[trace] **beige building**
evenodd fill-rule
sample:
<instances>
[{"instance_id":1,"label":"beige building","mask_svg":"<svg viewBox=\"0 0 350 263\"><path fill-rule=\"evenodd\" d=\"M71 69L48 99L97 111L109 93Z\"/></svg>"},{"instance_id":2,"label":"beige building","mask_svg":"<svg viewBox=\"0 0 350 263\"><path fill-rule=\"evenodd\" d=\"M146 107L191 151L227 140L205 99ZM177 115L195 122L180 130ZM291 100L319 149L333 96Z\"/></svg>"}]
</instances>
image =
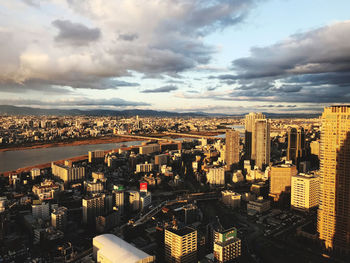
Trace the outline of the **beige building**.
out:
<instances>
[{"instance_id":1,"label":"beige building","mask_svg":"<svg viewBox=\"0 0 350 263\"><path fill-rule=\"evenodd\" d=\"M235 259L241 255L241 241L237 236L237 232L236 228L229 228L231 229L223 230L214 230L214 254L215 262L225 263L226 262L231 262Z\"/></svg>"},{"instance_id":2,"label":"beige building","mask_svg":"<svg viewBox=\"0 0 350 263\"><path fill-rule=\"evenodd\" d=\"M51 163L52 173L55 177L60 179L64 181L65 185L67 183L80 181L84 179L85 177L85 167L72 167L71 162L67 161L66 160L65 165L61 165L53 163Z\"/></svg>"},{"instance_id":3,"label":"beige building","mask_svg":"<svg viewBox=\"0 0 350 263\"><path fill-rule=\"evenodd\" d=\"M319 236L326 249L339 251L340 252L350 253L350 157L350 105L340 105L336 106L326 107L322 115L321 141L320 154L320 203L318 213L318 227Z\"/></svg>"},{"instance_id":4,"label":"beige building","mask_svg":"<svg viewBox=\"0 0 350 263\"><path fill-rule=\"evenodd\" d=\"M254 137L255 131L255 120L258 119L264 119L266 118L264 114L260 113L249 113L249 114L245 116L245 146L246 156L248 159L252 159L255 160L255 135Z\"/></svg>"},{"instance_id":5,"label":"beige building","mask_svg":"<svg viewBox=\"0 0 350 263\"><path fill-rule=\"evenodd\" d=\"M54 210L51 214L51 225L57 229L63 231L65 230L67 222L67 213L68 209L65 207L58 207L58 208Z\"/></svg>"},{"instance_id":6,"label":"beige building","mask_svg":"<svg viewBox=\"0 0 350 263\"><path fill-rule=\"evenodd\" d=\"M207 174L207 181L210 185L219 186L223 186L225 183L225 171L224 167L212 167L214 168L209 168L209 172Z\"/></svg>"},{"instance_id":7,"label":"beige building","mask_svg":"<svg viewBox=\"0 0 350 263\"><path fill-rule=\"evenodd\" d=\"M178 229L174 228L170 228L165 230L165 261L171 263L193 263L197 262L197 230L193 229L189 227L183 227L185 228Z\"/></svg>"},{"instance_id":8,"label":"beige building","mask_svg":"<svg viewBox=\"0 0 350 263\"><path fill-rule=\"evenodd\" d=\"M301 174L292 176L291 187L291 207L295 209L300 210L308 211L313 208L317 207L319 202L319 177L309 174Z\"/></svg>"},{"instance_id":9,"label":"beige building","mask_svg":"<svg viewBox=\"0 0 350 263\"><path fill-rule=\"evenodd\" d=\"M316 155L319 157L320 157L320 142L318 141L313 141L310 143L311 153L311 154Z\"/></svg>"},{"instance_id":10,"label":"beige building","mask_svg":"<svg viewBox=\"0 0 350 263\"><path fill-rule=\"evenodd\" d=\"M270 200L263 199L263 197L258 197L258 199L254 201L249 201L249 203L247 205L247 210L248 214L261 213L263 213L269 210L271 206Z\"/></svg>"},{"instance_id":11,"label":"beige building","mask_svg":"<svg viewBox=\"0 0 350 263\"><path fill-rule=\"evenodd\" d=\"M240 159L240 135L239 131L231 130L226 130L226 145L225 154L226 170L230 170L232 165L238 163Z\"/></svg>"},{"instance_id":12,"label":"beige building","mask_svg":"<svg viewBox=\"0 0 350 263\"><path fill-rule=\"evenodd\" d=\"M255 120L255 133L253 134L254 138L253 142L253 147L255 147L255 159L253 158L251 159L255 160L255 165L260 169L264 169L268 164L269 166L270 158L270 121L265 119L257 119L259 120Z\"/></svg>"},{"instance_id":13,"label":"beige building","mask_svg":"<svg viewBox=\"0 0 350 263\"><path fill-rule=\"evenodd\" d=\"M283 193L290 193L291 189L291 177L297 175L298 172L296 166L290 163L286 163L286 164L279 165L271 167L270 180L270 196L274 197L274 200L277 201L279 200L279 196Z\"/></svg>"}]
</instances>

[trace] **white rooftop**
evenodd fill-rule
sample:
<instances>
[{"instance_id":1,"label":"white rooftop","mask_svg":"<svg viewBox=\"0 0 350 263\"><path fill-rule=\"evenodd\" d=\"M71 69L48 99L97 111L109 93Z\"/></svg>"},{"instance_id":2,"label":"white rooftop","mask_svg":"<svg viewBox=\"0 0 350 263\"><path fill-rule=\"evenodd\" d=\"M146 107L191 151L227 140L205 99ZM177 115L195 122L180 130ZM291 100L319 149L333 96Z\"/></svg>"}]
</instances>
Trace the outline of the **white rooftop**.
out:
<instances>
[{"instance_id":1,"label":"white rooftop","mask_svg":"<svg viewBox=\"0 0 350 263\"><path fill-rule=\"evenodd\" d=\"M151 258L151 256L120 238L112 234L105 234L98 236L93 239L93 245L99 248L98 252L103 254L104 258L108 258L111 262L135 263L147 258ZM144 262L150 262L149 260Z\"/></svg>"}]
</instances>

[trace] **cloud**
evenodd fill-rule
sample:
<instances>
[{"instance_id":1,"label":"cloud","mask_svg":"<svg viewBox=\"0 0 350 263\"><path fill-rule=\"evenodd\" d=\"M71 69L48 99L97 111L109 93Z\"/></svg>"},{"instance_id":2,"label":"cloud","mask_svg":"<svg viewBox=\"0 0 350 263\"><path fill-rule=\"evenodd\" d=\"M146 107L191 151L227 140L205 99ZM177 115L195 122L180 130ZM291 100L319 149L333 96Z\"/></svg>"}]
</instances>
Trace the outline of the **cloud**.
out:
<instances>
[{"instance_id":1,"label":"cloud","mask_svg":"<svg viewBox=\"0 0 350 263\"><path fill-rule=\"evenodd\" d=\"M118 35L118 39L126 41L132 41L138 38L138 35L136 34L126 33L124 34L120 34Z\"/></svg>"},{"instance_id":2,"label":"cloud","mask_svg":"<svg viewBox=\"0 0 350 263\"><path fill-rule=\"evenodd\" d=\"M27 0L23 8L13 9L11 16L24 18L11 20L6 29L0 28L0 90L9 83L21 84L25 86L33 80L46 85L48 89L55 85L65 85L76 88L85 87L91 88L112 87L114 79L130 75L132 71L144 75L159 78L165 75L172 76L178 76L182 72L199 68L210 63L212 55L217 52L216 48L204 42L205 36L215 31L240 23L259 0L198 0L194 1L180 0L151 0L147 1L129 0L112 1L88 0L45 1L45 7L69 15L69 20L53 16L51 25L46 14L40 7L35 10L35 16L29 15L33 10L32 5L39 5L41 1ZM5 22L5 18L0 18L0 22Z\"/></svg>"},{"instance_id":3,"label":"cloud","mask_svg":"<svg viewBox=\"0 0 350 263\"><path fill-rule=\"evenodd\" d=\"M61 99L53 100L43 100L27 99L20 98L16 99L0 99L0 104L5 105L28 106L36 105L45 106L52 106L53 108L60 107L66 107L71 108L75 107L102 106L123 107L136 106L149 106L149 103L128 101L118 98L102 99L80 98Z\"/></svg>"},{"instance_id":4,"label":"cloud","mask_svg":"<svg viewBox=\"0 0 350 263\"><path fill-rule=\"evenodd\" d=\"M289 75L312 74L350 71L350 46L347 44L350 40L350 20L348 21L339 22L331 25L303 33L293 35L285 40L271 46L263 47L256 47L251 49L251 56L234 60L232 63L233 67L239 74L234 78L250 78L275 77Z\"/></svg>"},{"instance_id":5,"label":"cloud","mask_svg":"<svg viewBox=\"0 0 350 263\"><path fill-rule=\"evenodd\" d=\"M79 23L74 23L68 20L56 20L52 22L52 25L59 29L59 34L55 37L55 41L61 43L65 43L71 45L86 45L99 39L101 35L101 31L97 28L91 28L91 29L84 25Z\"/></svg>"},{"instance_id":6,"label":"cloud","mask_svg":"<svg viewBox=\"0 0 350 263\"><path fill-rule=\"evenodd\" d=\"M167 85L159 88L151 89L149 89L143 90L142 93L167 93L173 91L178 90L178 87L177 87L173 85Z\"/></svg>"}]
</instances>

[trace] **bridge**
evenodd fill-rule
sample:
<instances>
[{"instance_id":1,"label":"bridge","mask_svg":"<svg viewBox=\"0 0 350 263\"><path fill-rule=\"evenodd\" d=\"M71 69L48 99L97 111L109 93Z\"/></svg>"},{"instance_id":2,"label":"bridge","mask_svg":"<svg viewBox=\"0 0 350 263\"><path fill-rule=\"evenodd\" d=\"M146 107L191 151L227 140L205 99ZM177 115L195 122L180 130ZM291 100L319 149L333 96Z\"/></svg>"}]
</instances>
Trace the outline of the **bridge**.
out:
<instances>
[{"instance_id":1,"label":"bridge","mask_svg":"<svg viewBox=\"0 0 350 263\"><path fill-rule=\"evenodd\" d=\"M164 132L164 134L169 135L184 137L195 138L200 138L216 140L217 139L222 139L219 137L211 136L196 134L179 133L171 132Z\"/></svg>"}]
</instances>

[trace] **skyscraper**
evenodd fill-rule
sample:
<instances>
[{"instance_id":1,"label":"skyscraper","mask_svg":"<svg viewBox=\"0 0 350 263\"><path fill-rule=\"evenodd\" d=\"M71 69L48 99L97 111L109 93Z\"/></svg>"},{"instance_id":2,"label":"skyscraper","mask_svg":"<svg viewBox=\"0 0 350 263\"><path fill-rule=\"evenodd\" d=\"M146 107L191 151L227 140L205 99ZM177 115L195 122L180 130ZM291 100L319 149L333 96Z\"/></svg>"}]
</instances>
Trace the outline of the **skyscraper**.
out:
<instances>
[{"instance_id":1,"label":"skyscraper","mask_svg":"<svg viewBox=\"0 0 350 263\"><path fill-rule=\"evenodd\" d=\"M306 174L300 174L292 177L291 186L291 207L297 210L308 211L313 208L317 207L319 203L319 177L314 175Z\"/></svg>"},{"instance_id":2,"label":"skyscraper","mask_svg":"<svg viewBox=\"0 0 350 263\"><path fill-rule=\"evenodd\" d=\"M322 115L321 143L320 152L320 188L321 192L317 226L320 238L326 249L331 250L348 253L350 252L350 105L341 105L337 106L326 107Z\"/></svg>"},{"instance_id":3,"label":"skyscraper","mask_svg":"<svg viewBox=\"0 0 350 263\"><path fill-rule=\"evenodd\" d=\"M298 159L303 157L305 154L305 133L303 128L302 127L296 128L289 127L287 132L288 140L287 158L288 160L292 160L294 164L298 165Z\"/></svg>"},{"instance_id":4,"label":"skyscraper","mask_svg":"<svg viewBox=\"0 0 350 263\"><path fill-rule=\"evenodd\" d=\"M240 135L239 131L231 130L226 130L226 148L225 153L226 169L230 171L232 164L235 164L239 162L240 156L240 150L239 145Z\"/></svg>"},{"instance_id":5,"label":"skyscraper","mask_svg":"<svg viewBox=\"0 0 350 263\"><path fill-rule=\"evenodd\" d=\"M260 113L249 113L249 114L245 116L245 146L246 158L255 160L255 140L253 135L255 130L255 120L258 119L264 119L266 118L264 114Z\"/></svg>"},{"instance_id":6,"label":"skyscraper","mask_svg":"<svg viewBox=\"0 0 350 263\"><path fill-rule=\"evenodd\" d=\"M270 161L270 124L269 120L263 119L257 119L255 121L253 137L253 148L255 147L254 151L255 157L255 163L259 168L260 169L264 169L266 165L268 165Z\"/></svg>"}]
</instances>

